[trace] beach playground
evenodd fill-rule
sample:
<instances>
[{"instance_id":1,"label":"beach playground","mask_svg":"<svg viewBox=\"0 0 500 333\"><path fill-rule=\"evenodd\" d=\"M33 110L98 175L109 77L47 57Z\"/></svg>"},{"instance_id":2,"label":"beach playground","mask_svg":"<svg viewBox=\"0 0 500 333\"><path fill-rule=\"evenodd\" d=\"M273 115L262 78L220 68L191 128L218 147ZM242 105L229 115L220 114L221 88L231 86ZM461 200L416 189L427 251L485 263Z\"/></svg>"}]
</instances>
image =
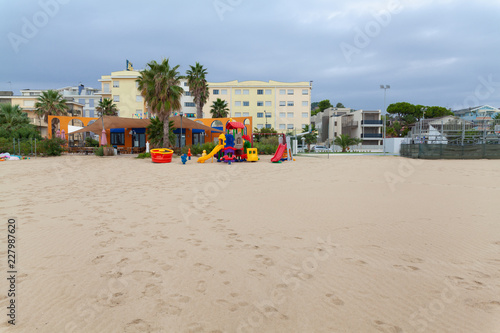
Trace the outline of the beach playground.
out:
<instances>
[{"instance_id":1,"label":"beach playground","mask_svg":"<svg viewBox=\"0 0 500 333\"><path fill-rule=\"evenodd\" d=\"M175 155L171 163L161 164L127 155L107 157L69 156L3 162L0 166L2 195L0 202L4 229L10 217L17 220L17 323L11 328L3 319L0 331L19 332L412 332L500 332L500 227L498 209L500 175L497 160L414 160L391 156L353 156L337 155L297 156L295 162L271 163L271 156L261 156L257 163L198 163L194 157L184 165ZM7 314L6 232L1 232L3 276L1 280L0 306Z\"/></svg>"}]
</instances>

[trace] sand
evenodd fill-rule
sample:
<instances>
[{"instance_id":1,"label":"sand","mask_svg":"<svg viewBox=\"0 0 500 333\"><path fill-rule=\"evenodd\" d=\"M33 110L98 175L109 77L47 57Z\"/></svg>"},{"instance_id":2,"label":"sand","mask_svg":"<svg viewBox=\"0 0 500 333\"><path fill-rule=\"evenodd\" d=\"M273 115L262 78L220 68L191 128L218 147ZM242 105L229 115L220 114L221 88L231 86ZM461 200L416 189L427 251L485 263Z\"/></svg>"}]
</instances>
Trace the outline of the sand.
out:
<instances>
[{"instance_id":1,"label":"sand","mask_svg":"<svg viewBox=\"0 0 500 333\"><path fill-rule=\"evenodd\" d=\"M417 161L391 156L338 156L322 157L297 157L294 163L272 164L266 156L256 163L226 165L215 163L181 165L179 157L171 164L160 165L126 156L109 157L73 156L0 162L1 249L2 277L0 285L1 331L24 332L500 332L500 162L491 160L458 161ZM7 324L7 228L7 217L17 218L16 326Z\"/></svg>"}]
</instances>

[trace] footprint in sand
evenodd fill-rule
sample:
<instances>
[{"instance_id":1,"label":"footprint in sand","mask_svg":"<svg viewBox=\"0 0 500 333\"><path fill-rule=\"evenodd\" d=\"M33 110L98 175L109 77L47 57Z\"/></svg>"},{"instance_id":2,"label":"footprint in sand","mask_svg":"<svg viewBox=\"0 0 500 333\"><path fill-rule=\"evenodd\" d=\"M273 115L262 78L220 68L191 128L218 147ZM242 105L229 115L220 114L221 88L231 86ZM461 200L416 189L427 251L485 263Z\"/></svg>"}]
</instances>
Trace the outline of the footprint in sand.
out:
<instances>
[{"instance_id":1,"label":"footprint in sand","mask_svg":"<svg viewBox=\"0 0 500 333\"><path fill-rule=\"evenodd\" d=\"M177 256L180 258L184 258L187 257L187 252L184 250L180 250L177 252Z\"/></svg>"},{"instance_id":2,"label":"footprint in sand","mask_svg":"<svg viewBox=\"0 0 500 333\"><path fill-rule=\"evenodd\" d=\"M423 263L424 261L424 260L420 258L414 257L407 255L402 255L401 254L400 259L406 262L413 263Z\"/></svg>"},{"instance_id":3,"label":"footprint in sand","mask_svg":"<svg viewBox=\"0 0 500 333\"><path fill-rule=\"evenodd\" d=\"M202 324L198 323L189 323L187 327L185 332L188 333L200 333L205 332L204 326Z\"/></svg>"},{"instance_id":4,"label":"footprint in sand","mask_svg":"<svg viewBox=\"0 0 500 333\"><path fill-rule=\"evenodd\" d=\"M327 302L331 304L337 305L338 306L342 306L345 304L344 301L339 298L334 294L329 293L325 295L327 298Z\"/></svg>"},{"instance_id":5,"label":"footprint in sand","mask_svg":"<svg viewBox=\"0 0 500 333\"><path fill-rule=\"evenodd\" d=\"M202 280L200 281L198 281L196 289L197 292L203 293L207 290L207 286L206 281Z\"/></svg>"},{"instance_id":6,"label":"footprint in sand","mask_svg":"<svg viewBox=\"0 0 500 333\"><path fill-rule=\"evenodd\" d=\"M103 255L98 255L100 256L96 256L92 261L93 264L97 264L103 260L101 259L105 256Z\"/></svg>"},{"instance_id":7,"label":"footprint in sand","mask_svg":"<svg viewBox=\"0 0 500 333\"><path fill-rule=\"evenodd\" d=\"M222 307L227 310L231 312L234 312L238 310L238 305L227 301L223 299L220 299L215 302L217 305Z\"/></svg>"},{"instance_id":8,"label":"footprint in sand","mask_svg":"<svg viewBox=\"0 0 500 333\"><path fill-rule=\"evenodd\" d=\"M156 305L156 308L159 314L164 314L168 315L177 316L181 314L182 310L180 307L170 304L162 300L159 300Z\"/></svg>"},{"instance_id":9,"label":"footprint in sand","mask_svg":"<svg viewBox=\"0 0 500 333\"><path fill-rule=\"evenodd\" d=\"M419 270L419 268L414 266L395 265L392 266L394 267L401 270L408 271L415 271Z\"/></svg>"},{"instance_id":10,"label":"footprint in sand","mask_svg":"<svg viewBox=\"0 0 500 333\"><path fill-rule=\"evenodd\" d=\"M208 265L206 265L202 263L197 263L193 265L200 270L207 271L212 269L212 267Z\"/></svg>"},{"instance_id":11,"label":"footprint in sand","mask_svg":"<svg viewBox=\"0 0 500 333\"><path fill-rule=\"evenodd\" d=\"M154 284L147 284L143 292L142 292L144 296L150 297L158 295L160 295L161 291L161 288L158 286Z\"/></svg>"},{"instance_id":12,"label":"footprint in sand","mask_svg":"<svg viewBox=\"0 0 500 333\"><path fill-rule=\"evenodd\" d=\"M376 330L386 333L402 333L404 332L403 329L397 326L391 325L379 320L375 320L374 322Z\"/></svg>"},{"instance_id":13,"label":"footprint in sand","mask_svg":"<svg viewBox=\"0 0 500 333\"><path fill-rule=\"evenodd\" d=\"M151 325L141 319L137 319L133 321L126 324L124 331L126 333L136 333L151 332Z\"/></svg>"},{"instance_id":14,"label":"footprint in sand","mask_svg":"<svg viewBox=\"0 0 500 333\"><path fill-rule=\"evenodd\" d=\"M122 267L126 266L129 261L129 258L122 258L116 265L116 266L121 267Z\"/></svg>"},{"instance_id":15,"label":"footprint in sand","mask_svg":"<svg viewBox=\"0 0 500 333\"><path fill-rule=\"evenodd\" d=\"M270 258L266 256L259 254L254 256L256 257L255 258L261 263L267 266L273 266L274 264L273 260Z\"/></svg>"}]
</instances>

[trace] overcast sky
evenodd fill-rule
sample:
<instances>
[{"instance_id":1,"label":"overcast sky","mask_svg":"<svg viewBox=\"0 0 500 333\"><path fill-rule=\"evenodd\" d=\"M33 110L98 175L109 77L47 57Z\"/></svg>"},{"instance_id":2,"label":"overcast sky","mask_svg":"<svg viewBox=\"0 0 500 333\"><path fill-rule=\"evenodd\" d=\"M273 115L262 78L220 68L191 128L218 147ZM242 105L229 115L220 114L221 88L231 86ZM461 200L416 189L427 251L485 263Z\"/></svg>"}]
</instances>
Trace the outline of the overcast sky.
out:
<instances>
[{"instance_id":1,"label":"overcast sky","mask_svg":"<svg viewBox=\"0 0 500 333\"><path fill-rule=\"evenodd\" d=\"M384 90L380 89L381 84L392 86L387 91L387 104L404 101L416 104L445 106L454 109L485 104L500 107L500 0L422 0L378 1L310 0L306 1L264 0L208 0L174 1L163 0L135 1L18 0L14 1L0 0L0 90L37 89L57 88L82 83L87 86L100 88L99 77L123 69L128 58L137 70L144 68L149 61L170 58L171 64L179 64L182 73L197 61L208 69L208 80L212 82L239 80L313 81L312 101L329 99L334 105L338 102L355 109L384 109Z\"/></svg>"}]
</instances>

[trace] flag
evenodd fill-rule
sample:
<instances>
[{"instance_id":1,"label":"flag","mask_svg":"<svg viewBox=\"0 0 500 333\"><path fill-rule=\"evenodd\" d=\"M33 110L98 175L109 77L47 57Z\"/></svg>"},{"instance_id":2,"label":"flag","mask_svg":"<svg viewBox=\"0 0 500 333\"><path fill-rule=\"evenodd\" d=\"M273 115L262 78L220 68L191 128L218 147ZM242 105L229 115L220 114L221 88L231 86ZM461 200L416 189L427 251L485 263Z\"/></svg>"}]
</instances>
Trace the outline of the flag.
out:
<instances>
[{"instance_id":1,"label":"flag","mask_svg":"<svg viewBox=\"0 0 500 333\"><path fill-rule=\"evenodd\" d=\"M126 60L126 70L129 71L135 70L133 69L133 65L130 61L129 63L129 60Z\"/></svg>"}]
</instances>

